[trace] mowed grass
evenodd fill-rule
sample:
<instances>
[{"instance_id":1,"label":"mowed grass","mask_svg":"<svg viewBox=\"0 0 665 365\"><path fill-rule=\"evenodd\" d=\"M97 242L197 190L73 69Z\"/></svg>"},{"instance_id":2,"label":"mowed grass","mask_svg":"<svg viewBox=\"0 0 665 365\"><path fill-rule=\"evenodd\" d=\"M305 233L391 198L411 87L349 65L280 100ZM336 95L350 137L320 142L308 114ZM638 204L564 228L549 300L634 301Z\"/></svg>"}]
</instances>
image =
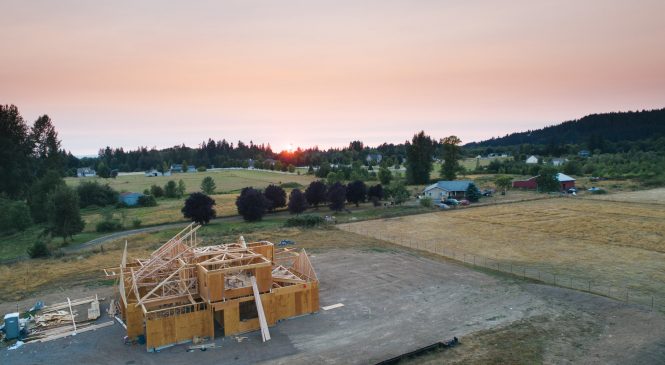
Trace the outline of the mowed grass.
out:
<instances>
[{"instance_id":1,"label":"mowed grass","mask_svg":"<svg viewBox=\"0 0 665 365\"><path fill-rule=\"evenodd\" d=\"M199 191L201 183L204 177L209 176L214 179L216 186L216 192L220 193L229 192L237 192L244 187L251 186L258 188L263 188L271 184L280 184L290 182L295 182L303 185L307 185L316 178L310 175L277 172L261 170L222 170L212 171L174 174L170 176L147 177L143 174L119 176L114 179L104 179L96 177L76 178L65 178L66 183L72 186L76 186L82 181L97 181L104 184L108 183L113 189L122 192L142 192L153 184L163 186L170 180L183 180L189 193Z\"/></svg>"},{"instance_id":2,"label":"mowed grass","mask_svg":"<svg viewBox=\"0 0 665 365\"><path fill-rule=\"evenodd\" d=\"M627 288L663 296L665 289L665 206L650 204L626 203L570 198L559 198L447 211L428 214L354 223L344 227L372 237L378 237L399 244L413 240L435 245L438 253L443 248L494 259L500 262L511 263L541 270L552 274L591 279L594 283L608 283L616 289Z\"/></svg>"}]
</instances>

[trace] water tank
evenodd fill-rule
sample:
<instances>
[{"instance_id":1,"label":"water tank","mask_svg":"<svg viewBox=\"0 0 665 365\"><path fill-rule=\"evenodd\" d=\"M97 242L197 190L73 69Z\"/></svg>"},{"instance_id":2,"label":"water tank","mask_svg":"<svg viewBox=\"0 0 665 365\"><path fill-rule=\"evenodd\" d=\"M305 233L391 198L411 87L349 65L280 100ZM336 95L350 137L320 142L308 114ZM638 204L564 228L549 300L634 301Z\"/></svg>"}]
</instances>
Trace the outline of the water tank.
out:
<instances>
[{"instance_id":1,"label":"water tank","mask_svg":"<svg viewBox=\"0 0 665 365\"><path fill-rule=\"evenodd\" d=\"M7 341L8 340L18 338L19 334L19 313L18 312L14 313L10 313L5 315L4 320L4 328Z\"/></svg>"}]
</instances>

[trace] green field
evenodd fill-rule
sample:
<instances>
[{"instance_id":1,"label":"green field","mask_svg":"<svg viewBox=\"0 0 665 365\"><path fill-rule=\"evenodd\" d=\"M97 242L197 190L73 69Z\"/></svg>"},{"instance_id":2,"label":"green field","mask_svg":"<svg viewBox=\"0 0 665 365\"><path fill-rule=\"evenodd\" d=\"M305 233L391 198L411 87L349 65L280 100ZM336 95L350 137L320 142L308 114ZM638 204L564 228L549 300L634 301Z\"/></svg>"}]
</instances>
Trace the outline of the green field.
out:
<instances>
[{"instance_id":1,"label":"green field","mask_svg":"<svg viewBox=\"0 0 665 365\"><path fill-rule=\"evenodd\" d=\"M309 175L258 170L221 170L219 171L211 171L191 173L180 173L169 176L147 177L143 174L119 176L114 179L104 179L96 177L78 178L66 178L66 183L72 186L76 186L82 181L97 181L101 183L107 183L114 189L120 192L142 192L154 184L163 186L170 180L179 181L181 178L184 182L188 192L195 192L200 190L200 184L204 177L211 176L215 181L218 193L229 192L237 192L241 189L248 186L252 186L256 188L263 188L271 184L280 184L290 182L295 182L305 186L315 179L313 176Z\"/></svg>"}]
</instances>

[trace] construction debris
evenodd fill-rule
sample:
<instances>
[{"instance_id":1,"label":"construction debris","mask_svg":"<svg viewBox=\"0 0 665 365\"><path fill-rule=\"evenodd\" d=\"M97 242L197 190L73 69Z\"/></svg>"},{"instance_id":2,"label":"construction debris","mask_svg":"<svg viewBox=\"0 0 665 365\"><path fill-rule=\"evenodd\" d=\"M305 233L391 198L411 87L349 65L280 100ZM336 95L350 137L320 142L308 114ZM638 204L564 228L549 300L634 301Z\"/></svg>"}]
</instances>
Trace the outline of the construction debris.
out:
<instances>
[{"instance_id":1,"label":"construction debris","mask_svg":"<svg viewBox=\"0 0 665 365\"><path fill-rule=\"evenodd\" d=\"M190 341L195 337L214 337L214 320L222 325L226 336L260 329L264 341L270 340L269 327L276 324L278 320L318 311L318 278L304 249L299 251L289 248L278 249L269 241L247 242L241 235L239 242L199 247L196 233L200 226L192 223L146 258L129 260L127 256L127 243L119 267L104 269L106 276L117 279L118 305L127 328L127 335L130 339L145 336L147 351L154 351L169 345Z\"/></svg>"},{"instance_id":2,"label":"construction debris","mask_svg":"<svg viewBox=\"0 0 665 365\"><path fill-rule=\"evenodd\" d=\"M329 305L331 306L325 306L321 308L324 310L329 310L337 308L342 307L345 305L341 303L336 303L338 304Z\"/></svg>"}]
</instances>

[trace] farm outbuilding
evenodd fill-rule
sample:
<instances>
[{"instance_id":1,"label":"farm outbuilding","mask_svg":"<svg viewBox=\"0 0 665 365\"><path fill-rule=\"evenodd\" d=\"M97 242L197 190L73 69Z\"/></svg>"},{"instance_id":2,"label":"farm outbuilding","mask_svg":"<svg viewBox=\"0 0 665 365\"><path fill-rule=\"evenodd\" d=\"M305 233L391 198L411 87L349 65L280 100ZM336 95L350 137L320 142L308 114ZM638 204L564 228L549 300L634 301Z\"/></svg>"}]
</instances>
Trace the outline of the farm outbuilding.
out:
<instances>
[{"instance_id":1,"label":"farm outbuilding","mask_svg":"<svg viewBox=\"0 0 665 365\"><path fill-rule=\"evenodd\" d=\"M513 188L534 189L538 189L537 178L539 176L535 176L525 180L515 180L512 184ZM557 173L556 177L560 184L560 191L566 191L571 188L575 187L575 179L569 176L562 173Z\"/></svg>"},{"instance_id":2,"label":"farm outbuilding","mask_svg":"<svg viewBox=\"0 0 665 365\"><path fill-rule=\"evenodd\" d=\"M247 243L241 236L238 242L208 246L198 246L196 232L200 226L191 224L145 259L128 260L126 248L119 268L105 269L106 276L117 278L120 309L127 327L127 337L132 338L144 336L147 350L152 351L174 344L190 341L194 338L214 338L216 330L227 336L261 329L263 341L270 340L269 327L284 319L319 311L318 279L304 249L299 252L293 249L276 249L271 242L263 241Z\"/></svg>"},{"instance_id":3,"label":"farm outbuilding","mask_svg":"<svg viewBox=\"0 0 665 365\"><path fill-rule=\"evenodd\" d=\"M121 193L119 196L119 201L125 205L130 206L135 206L139 204L139 198L144 195L142 193L132 192L124 192L126 193Z\"/></svg>"}]
</instances>

